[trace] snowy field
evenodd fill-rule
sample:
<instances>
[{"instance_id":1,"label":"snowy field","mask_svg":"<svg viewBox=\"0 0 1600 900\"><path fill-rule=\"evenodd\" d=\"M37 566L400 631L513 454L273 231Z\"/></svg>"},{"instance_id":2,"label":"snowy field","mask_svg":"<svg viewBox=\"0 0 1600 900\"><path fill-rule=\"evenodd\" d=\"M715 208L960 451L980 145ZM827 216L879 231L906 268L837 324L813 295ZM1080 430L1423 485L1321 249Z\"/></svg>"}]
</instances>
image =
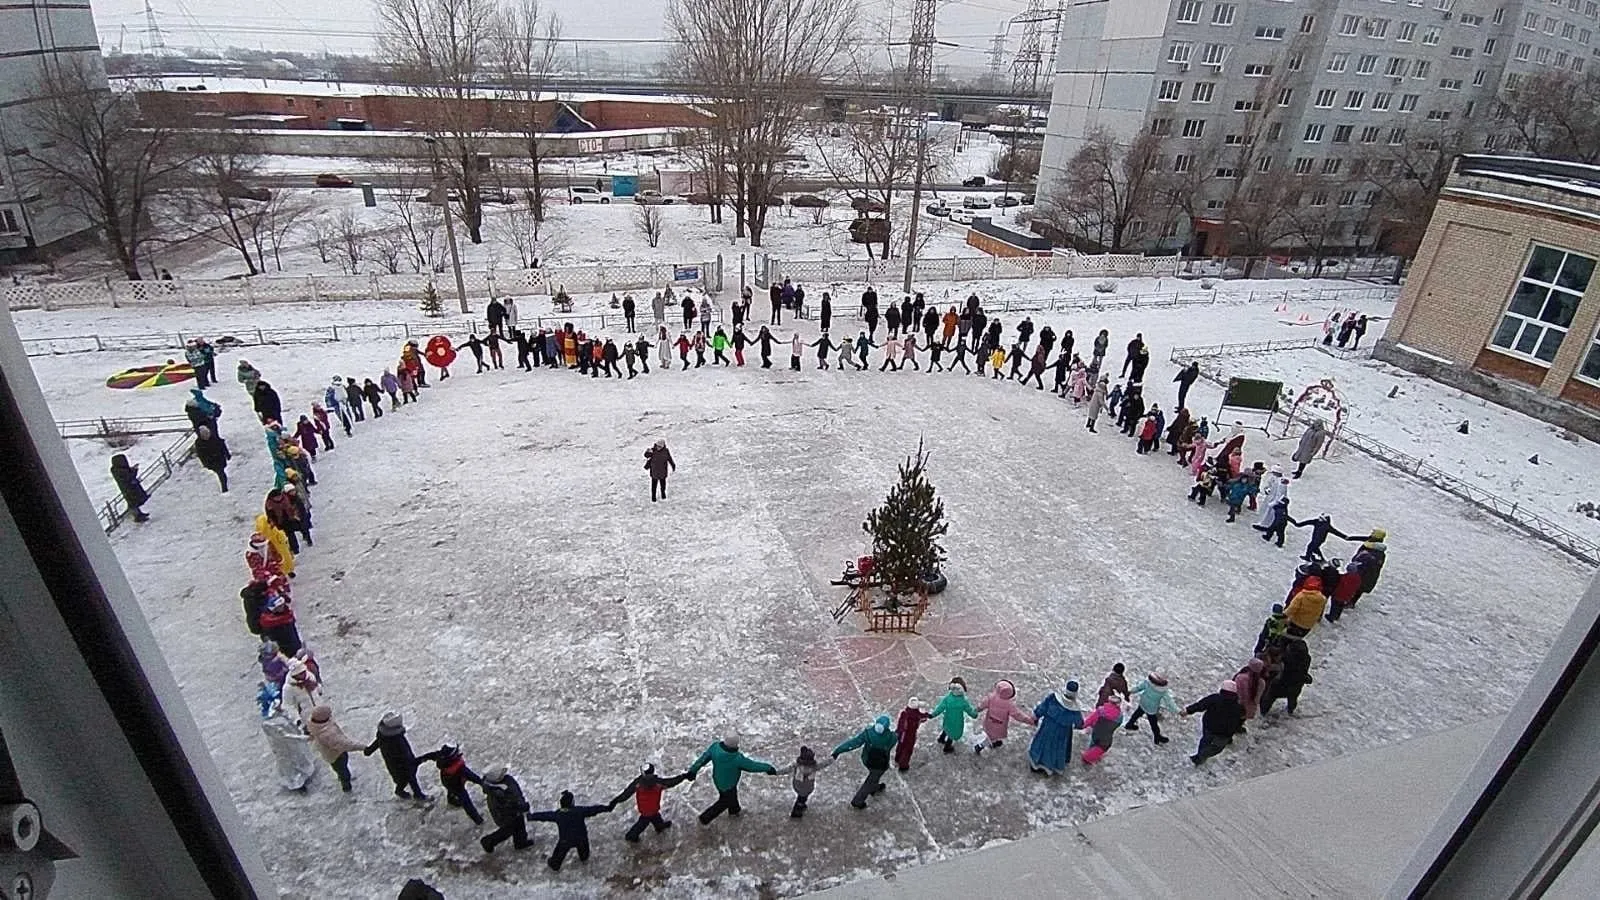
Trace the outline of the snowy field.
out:
<instances>
[{"instance_id":1,"label":"snowy field","mask_svg":"<svg viewBox=\"0 0 1600 900\"><path fill-rule=\"evenodd\" d=\"M821 752L915 695L931 702L957 673L980 695L1000 676L1014 680L1027 706L1070 677L1092 690L1113 662L1168 672L1180 703L1197 699L1245 662L1268 606L1284 597L1303 535L1282 551L1184 499L1189 480L1167 456L1136 457L1130 439L1086 432L1071 404L1032 389L958 374L821 372L806 369L661 371L627 384L558 372L473 374L465 361L417 405L364 424L318 464L316 547L302 555L295 590L302 635L316 648L340 722L358 738L390 707L404 712L419 752L456 738L477 770L506 761L538 809L569 788L584 802L605 802L649 759L675 773L729 727L743 731L747 753L784 765L804 742ZM542 863L554 835L536 825L536 851L483 856L465 816L440 804L422 811L395 799L376 759L355 759L356 792L342 796L323 772L308 796L279 794L251 698L259 675L238 604L243 548L271 472L227 353L218 362L235 491L220 496L209 473L190 465L153 497L150 524L118 530L112 540L245 819L252 824L285 897L389 897L408 876L423 875L452 897L788 896L1368 747L1481 720L1507 708L1593 570L1357 453L1316 463L1291 491L1297 517L1327 511L1342 529L1387 528L1391 553L1379 589L1339 625L1320 627L1311 642L1316 668L1299 716L1257 728L1201 771L1187 764L1194 726L1174 721L1166 748L1126 732L1101 767L1043 781L1024 767L1027 727L992 757L938 755L926 727L913 768L865 813L845 805L862 771L853 754L822 775L807 819L790 821L787 779L747 778L744 817L701 828L692 815L714 797L708 779L668 793L672 831L625 845L626 809L593 821L595 857L552 876ZM831 620L840 563L866 550L860 525L920 436L933 452L930 476L946 504L950 584L916 638L873 637ZM1150 395L1167 407L1173 396L1170 346L1306 336L1287 321L1328 308L1222 303L1212 306L1033 315L1088 342L1100 327L1110 330L1114 361L1135 330L1151 344ZM161 356L105 353L33 360L57 418L173 412L184 391L110 392L100 385L109 372ZM94 328L142 331L321 321L371 309L302 306L237 310L102 310L18 315L24 337ZM375 376L398 350L375 342L248 349L289 409L306 409L331 374ZM667 504L649 504L641 452L666 438L679 465ZM1245 457L1286 462L1293 445L1250 433ZM1368 424L1407 419L1357 413L1351 423L1401 447L1401 437ZM1215 411L1219 392L1202 381L1190 395L1197 413ZM1415 379L1402 388L1418 404L1452 393ZM1387 316L1390 304L1366 303L1360 311ZM413 317L388 308L369 322ZM1014 291L1066 289L1042 280ZM1547 437L1524 425L1531 447Z\"/></svg>"}]
</instances>

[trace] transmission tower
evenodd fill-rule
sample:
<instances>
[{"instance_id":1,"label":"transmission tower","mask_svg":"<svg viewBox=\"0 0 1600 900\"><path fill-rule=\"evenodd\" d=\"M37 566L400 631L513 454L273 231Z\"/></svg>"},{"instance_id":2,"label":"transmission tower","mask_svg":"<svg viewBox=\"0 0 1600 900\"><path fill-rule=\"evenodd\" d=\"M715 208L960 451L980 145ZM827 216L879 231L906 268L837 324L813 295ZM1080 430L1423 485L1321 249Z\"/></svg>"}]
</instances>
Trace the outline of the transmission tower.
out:
<instances>
[{"instance_id":1,"label":"transmission tower","mask_svg":"<svg viewBox=\"0 0 1600 900\"><path fill-rule=\"evenodd\" d=\"M1006 37L1005 32L999 32L993 38L989 52L988 71L991 79L998 82L1003 67Z\"/></svg>"},{"instance_id":2,"label":"transmission tower","mask_svg":"<svg viewBox=\"0 0 1600 900\"><path fill-rule=\"evenodd\" d=\"M1013 93L1038 94L1044 59L1043 42L1044 27L1047 23L1058 22L1061 10L1057 8L1045 9L1044 4L1047 0L1029 0L1029 5L1022 13L1012 19L1010 23L1023 26L1023 33L1020 48L1013 58Z\"/></svg>"},{"instance_id":3,"label":"transmission tower","mask_svg":"<svg viewBox=\"0 0 1600 900\"><path fill-rule=\"evenodd\" d=\"M932 57L935 43L936 0L914 0L908 59L908 81L910 108L915 117L914 127L918 130L914 173L911 213L908 226L902 289L908 296L911 292L913 271L916 254L916 240L924 178L927 165L927 122L925 113L929 100L932 72Z\"/></svg>"},{"instance_id":4,"label":"transmission tower","mask_svg":"<svg viewBox=\"0 0 1600 900\"><path fill-rule=\"evenodd\" d=\"M150 2L146 0L144 7L146 22L146 31L149 41L149 48L156 56L165 56L167 49L164 38L156 19L155 14Z\"/></svg>"},{"instance_id":5,"label":"transmission tower","mask_svg":"<svg viewBox=\"0 0 1600 900\"><path fill-rule=\"evenodd\" d=\"M911 36L909 40L908 71L908 82L914 93L920 97L926 94L931 83L933 51L935 43L935 24L936 0L914 0Z\"/></svg>"}]
</instances>

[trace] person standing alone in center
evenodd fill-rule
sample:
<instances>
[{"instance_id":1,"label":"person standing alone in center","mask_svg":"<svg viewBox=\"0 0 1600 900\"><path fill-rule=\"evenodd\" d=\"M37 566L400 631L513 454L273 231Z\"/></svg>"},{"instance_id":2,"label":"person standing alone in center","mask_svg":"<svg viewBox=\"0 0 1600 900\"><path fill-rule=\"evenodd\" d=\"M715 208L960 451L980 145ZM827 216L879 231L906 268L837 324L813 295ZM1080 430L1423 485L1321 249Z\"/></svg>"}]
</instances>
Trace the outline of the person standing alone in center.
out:
<instances>
[{"instance_id":1,"label":"person standing alone in center","mask_svg":"<svg viewBox=\"0 0 1600 900\"><path fill-rule=\"evenodd\" d=\"M650 472L652 502L657 501L657 492L659 488L660 499L665 500L667 496L666 482L669 469L675 471L675 463L663 439L658 441L645 453L645 469Z\"/></svg>"}]
</instances>

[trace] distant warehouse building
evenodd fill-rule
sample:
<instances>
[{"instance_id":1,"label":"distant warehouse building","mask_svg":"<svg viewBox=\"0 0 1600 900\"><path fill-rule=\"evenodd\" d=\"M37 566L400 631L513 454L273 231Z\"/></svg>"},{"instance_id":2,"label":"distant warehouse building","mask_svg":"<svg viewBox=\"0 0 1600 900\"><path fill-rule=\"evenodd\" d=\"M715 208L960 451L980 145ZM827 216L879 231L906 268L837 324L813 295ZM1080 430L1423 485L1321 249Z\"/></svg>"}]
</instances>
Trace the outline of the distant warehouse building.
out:
<instances>
[{"instance_id":1,"label":"distant warehouse building","mask_svg":"<svg viewBox=\"0 0 1600 900\"><path fill-rule=\"evenodd\" d=\"M1600 279L1595 272L1600 256L1600 167L1533 159L1470 155L1458 158L1444 188L1391 323L1374 350L1376 357L1600 440Z\"/></svg>"}]
</instances>

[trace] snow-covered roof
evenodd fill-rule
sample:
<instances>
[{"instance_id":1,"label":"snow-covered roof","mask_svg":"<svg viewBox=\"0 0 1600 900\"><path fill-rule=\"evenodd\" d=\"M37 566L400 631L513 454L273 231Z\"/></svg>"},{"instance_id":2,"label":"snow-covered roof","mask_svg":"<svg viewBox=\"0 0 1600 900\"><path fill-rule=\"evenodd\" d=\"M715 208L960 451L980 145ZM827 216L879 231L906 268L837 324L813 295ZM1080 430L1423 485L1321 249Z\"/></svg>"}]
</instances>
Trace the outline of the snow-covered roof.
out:
<instances>
[{"instance_id":1,"label":"snow-covered roof","mask_svg":"<svg viewBox=\"0 0 1600 900\"><path fill-rule=\"evenodd\" d=\"M165 74L161 75L118 76L108 79L115 85L122 85L139 90L183 91L196 90L205 93L270 93L290 95L309 95L354 99L365 96L404 96L409 92L400 85L311 80L256 78L194 74ZM693 102L692 98L676 96L593 93L551 91L540 94L540 100L559 100L571 103L580 103L605 101L688 105ZM508 93L485 89L481 94L486 97L502 96Z\"/></svg>"}]
</instances>

